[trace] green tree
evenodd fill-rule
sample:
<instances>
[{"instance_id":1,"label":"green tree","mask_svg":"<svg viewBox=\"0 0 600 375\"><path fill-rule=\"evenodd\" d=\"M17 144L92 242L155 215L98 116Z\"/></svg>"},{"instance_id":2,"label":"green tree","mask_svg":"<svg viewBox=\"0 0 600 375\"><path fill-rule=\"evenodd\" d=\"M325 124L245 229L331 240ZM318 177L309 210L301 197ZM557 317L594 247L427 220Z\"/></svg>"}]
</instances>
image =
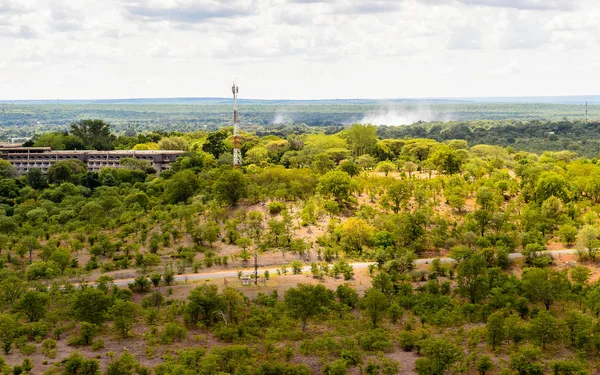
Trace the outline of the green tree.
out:
<instances>
[{"instance_id":1,"label":"green tree","mask_svg":"<svg viewBox=\"0 0 600 375\"><path fill-rule=\"evenodd\" d=\"M371 154L374 150L377 140L377 127L372 125L368 125L354 124L349 128L342 132L341 136L346 139L352 151L353 156L358 157L364 154Z\"/></svg>"},{"instance_id":2,"label":"green tree","mask_svg":"<svg viewBox=\"0 0 600 375\"><path fill-rule=\"evenodd\" d=\"M348 160L344 160L340 163L339 168L340 170L347 173L350 177L357 176L360 172L360 167L354 161Z\"/></svg>"},{"instance_id":3,"label":"green tree","mask_svg":"<svg viewBox=\"0 0 600 375\"><path fill-rule=\"evenodd\" d=\"M347 200L351 195L353 188L352 182L350 176L346 172L340 171L330 171L319 178L319 182L317 188L320 194L328 197L332 196L339 204Z\"/></svg>"},{"instance_id":4,"label":"green tree","mask_svg":"<svg viewBox=\"0 0 600 375\"><path fill-rule=\"evenodd\" d=\"M576 242L577 238L577 229L573 225L567 224L563 224L565 225L560 226L558 232L558 234L564 244L568 246L572 246Z\"/></svg>"},{"instance_id":5,"label":"green tree","mask_svg":"<svg viewBox=\"0 0 600 375\"><path fill-rule=\"evenodd\" d=\"M112 298L103 291L99 289L91 287L85 287L78 290L72 295L70 302L70 313L76 320L96 324L102 323L106 318L106 314L112 304Z\"/></svg>"},{"instance_id":6,"label":"green tree","mask_svg":"<svg viewBox=\"0 0 600 375\"><path fill-rule=\"evenodd\" d=\"M108 366L106 370L105 375L127 375L148 374L151 372L147 369L144 369L140 364L130 352L126 350L119 358L113 360Z\"/></svg>"},{"instance_id":7,"label":"green tree","mask_svg":"<svg viewBox=\"0 0 600 375\"><path fill-rule=\"evenodd\" d=\"M100 368L98 361L94 359L85 359L82 355L75 351L70 354L64 361L64 368L63 375L101 375Z\"/></svg>"},{"instance_id":8,"label":"green tree","mask_svg":"<svg viewBox=\"0 0 600 375\"><path fill-rule=\"evenodd\" d=\"M406 181L398 180L391 184L387 189L386 193L382 197L382 205L385 209L391 207L393 211L397 214L402 207L406 206L412 195L412 187Z\"/></svg>"},{"instance_id":9,"label":"green tree","mask_svg":"<svg viewBox=\"0 0 600 375\"><path fill-rule=\"evenodd\" d=\"M60 184L64 182L69 182L76 183L79 177L83 175L87 172L87 168L86 164L79 160L71 159L73 160L66 160L58 161L51 165L48 171L47 177L49 182L56 184Z\"/></svg>"},{"instance_id":10,"label":"green tree","mask_svg":"<svg viewBox=\"0 0 600 375\"><path fill-rule=\"evenodd\" d=\"M525 345L518 349L519 350L510 355L510 367L514 370L520 375L544 375L543 365L539 363L540 350L530 345Z\"/></svg>"},{"instance_id":11,"label":"green tree","mask_svg":"<svg viewBox=\"0 0 600 375\"><path fill-rule=\"evenodd\" d=\"M26 290L26 284L23 280L18 277L14 275L10 275L0 282L0 295L3 301L9 302L13 306L17 300L18 301L25 292Z\"/></svg>"},{"instance_id":12,"label":"green tree","mask_svg":"<svg viewBox=\"0 0 600 375\"><path fill-rule=\"evenodd\" d=\"M347 251L351 252L356 251L354 252L362 253L364 246L367 246L372 240L374 232L374 228L362 219L352 217L342 224L342 228L340 238L340 243Z\"/></svg>"},{"instance_id":13,"label":"green tree","mask_svg":"<svg viewBox=\"0 0 600 375\"><path fill-rule=\"evenodd\" d=\"M79 339L81 344L85 345L89 345L92 341L94 337L98 332L100 327L96 324L85 321L81 323L80 330L80 337Z\"/></svg>"},{"instance_id":14,"label":"green tree","mask_svg":"<svg viewBox=\"0 0 600 375\"><path fill-rule=\"evenodd\" d=\"M562 325L560 321L552 315L551 311L540 311L537 315L531 322L530 335L536 344L541 345L544 350L548 344L556 343L560 341L562 337Z\"/></svg>"},{"instance_id":15,"label":"green tree","mask_svg":"<svg viewBox=\"0 0 600 375\"><path fill-rule=\"evenodd\" d=\"M487 261L482 254L472 253L459 262L457 268L457 281L459 293L469 298L471 303L477 303L486 295L489 287L487 277Z\"/></svg>"},{"instance_id":16,"label":"green tree","mask_svg":"<svg viewBox=\"0 0 600 375\"><path fill-rule=\"evenodd\" d=\"M226 306L223 296L219 295L217 286L213 284L202 284L191 291L188 297L188 305L187 303L186 311L191 322L195 324L200 321L208 325L212 325L215 321L217 317L217 312L225 310Z\"/></svg>"},{"instance_id":17,"label":"green tree","mask_svg":"<svg viewBox=\"0 0 600 375\"><path fill-rule=\"evenodd\" d=\"M479 373L480 375L484 375L494 367L494 364L490 357L486 355L484 355L479 358L476 363L476 369Z\"/></svg>"},{"instance_id":18,"label":"green tree","mask_svg":"<svg viewBox=\"0 0 600 375\"><path fill-rule=\"evenodd\" d=\"M500 312L495 312L489 316L486 325L486 335L488 344L492 346L492 350L495 350L497 346L501 345L504 340L506 336L506 330L505 325L504 318Z\"/></svg>"},{"instance_id":19,"label":"green tree","mask_svg":"<svg viewBox=\"0 0 600 375\"><path fill-rule=\"evenodd\" d=\"M180 150L187 151L188 149L188 144L186 140L180 137L167 137L169 138L164 138L159 141L158 146L160 150Z\"/></svg>"},{"instance_id":20,"label":"green tree","mask_svg":"<svg viewBox=\"0 0 600 375\"><path fill-rule=\"evenodd\" d=\"M600 229L591 225L586 225L581 228L577 236L577 244L579 251L586 255L581 257L594 261L597 259L600 248Z\"/></svg>"},{"instance_id":21,"label":"green tree","mask_svg":"<svg viewBox=\"0 0 600 375\"><path fill-rule=\"evenodd\" d=\"M533 193L533 197L536 202L540 204L552 196L559 198L566 203L570 201L572 195L568 181L562 176L554 172L543 172L537 181Z\"/></svg>"},{"instance_id":22,"label":"green tree","mask_svg":"<svg viewBox=\"0 0 600 375\"><path fill-rule=\"evenodd\" d=\"M376 167L376 171L383 173L387 177L389 173L394 171L396 169L396 165L393 163L389 161L383 161L379 163L378 163Z\"/></svg>"},{"instance_id":23,"label":"green tree","mask_svg":"<svg viewBox=\"0 0 600 375\"><path fill-rule=\"evenodd\" d=\"M194 195L200 186L200 183L195 173L191 170L184 170L174 174L166 183L166 187L164 193L166 201L174 204L186 201Z\"/></svg>"},{"instance_id":24,"label":"green tree","mask_svg":"<svg viewBox=\"0 0 600 375\"><path fill-rule=\"evenodd\" d=\"M3 349L5 354L9 354L14 340L16 337L18 326L17 322L14 317L8 314L2 313L4 314L0 314L0 341L2 341Z\"/></svg>"},{"instance_id":25,"label":"green tree","mask_svg":"<svg viewBox=\"0 0 600 375\"><path fill-rule=\"evenodd\" d=\"M284 299L286 309L291 316L301 320L302 324L302 330L305 331L307 322L308 319L324 312L328 306L333 302L333 292L321 285L298 284L295 288L291 288L286 291Z\"/></svg>"},{"instance_id":26,"label":"green tree","mask_svg":"<svg viewBox=\"0 0 600 375\"><path fill-rule=\"evenodd\" d=\"M46 176L45 176L40 168L32 168L28 170L27 177L27 184L33 188L36 189L43 189L47 187L48 185L47 186Z\"/></svg>"},{"instance_id":27,"label":"green tree","mask_svg":"<svg viewBox=\"0 0 600 375\"><path fill-rule=\"evenodd\" d=\"M549 310L552 303L564 297L570 286L566 272L562 272L538 268L526 268L522 278L522 286L526 296L533 302L542 302L547 310Z\"/></svg>"},{"instance_id":28,"label":"green tree","mask_svg":"<svg viewBox=\"0 0 600 375\"><path fill-rule=\"evenodd\" d=\"M75 122L71 124L71 133L82 141L85 148L100 150L109 150L113 149L113 143L115 139L115 136L111 134L110 129L111 126L102 120L94 119L88 119Z\"/></svg>"},{"instance_id":29,"label":"green tree","mask_svg":"<svg viewBox=\"0 0 600 375\"><path fill-rule=\"evenodd\" d=\"M28 318L30 322L35 322L41 319L45 315L47 307L48 296L44 293L35 291L28 291L23 295L19 301L17 308L25 314Z\"/></svg>"},{"instance_id":30,"label":"green tree","mask_svg":"<svg viewBox=\"0 0 600 375\"><path fill-rule=\"evenodd\" d=\"M571 267L570 273L571 279L576 283L578 283L582 285L587 284L592 272L591 271L588 267L578 265L572 268Z\"/></svg>"},{"instance_id":31,"label":"green tree","mask_svg":"<svg viewBox=\"0 0 600 375\"><path fill-rule=\"evenodd\" d=\"M118 331L122 338L127 338L131 329L133 325L137 319L139 306L135 303L130 301L124 301L120 299L117 299L114 304L109 310L108 313L112 316L114 327Z\"/></svg>"},{"instance_id":32,"label":"green tree","mask_svg":"<svg viewBox=\"0 0 600 375\"><path fill-rule=\"evenodd\" d=\"M589 372L581 363L569 360L565 360L563 361L558 361L552 362L551 367L554 375L589 375Z\"/></svg>"},{"instance_id":33,"label":"green tree","mask_svg":"<svg viewBox=\"0 0 600 375\"><path fill-rule=\"evenodd\" d=\"M464 155L463 157L464 150L462 153L445 145L441 145L440 147L437 147L435 151L431 154L429 158L433 164L440 173L445 173L450 175L459 173L461 169L464 162Z\"/></svg>"},{"instance_id":34,"label":"green tree","mask_svg":"<svg viewBox=\"0 0 600 375\"><path fill-rule=\"evenodd\" d=\"M26 236L21 239L21 245L26 249L29 254L30 262L31 264L33 261L33 252L41 247L41 245L38 241L34 236L28 235L30 236Z\"/></svg>"},{"instance_id":35,"label":"green tree","mask_svg":"<svg viewBox=\"0 0 600 375\"><path fill-rule=\"evenodd\" d=\"M242 172L236 169L231 169L223 171L213 187L216 197L220 202L228 204L235 207L239 201L247 196L248 179Z\"/></svg>"},{"instance_id":36,"label":"green tree","mask_svg":"<svg viewBox=\"0 0 600 375\"><path fill-rule=\"evenodd\" d=\"M376 288L371 288L366 291L361 303L363 307L366 311L369 316L374 327L377 327L377 324L382 313L388 309L390 305L389 297Z\"/></svg>"},{"instance_id":37,"label":"green tree","mask_svg":"<svg viewBox=\"0 0 600 375\"><path fill-rule=\"evenodd\" d=\"M53 261L57 265L61 272L61 274L64 274L65 270L71 266L72 262L71 255L68 249L62 248L58 248L51 253L50 260Z\"/></svg>"},{"instance_id":38,"label":"green tree","mask_svg":"<svg viewBox=\"0 0 600 375\"><path fill-rule=\"evenodd\" d=\"M357 307L359 302L359 298L358 294L355 289L348 284L340 284L336 289L335 295L341 303L347 306L352 309Z\"/></svg>"},{"instance_id":39,"label":"green tree","mask_svg":"<svg viewBox=\"0 0 600 375\"><path fill-rule=\"evenodd\" d=\"M444 339L428 338L421 343L421 353L426 357L417 359L415 365L416 370L419 375L443 375L448 370L460 359L461 355L460 349Z\"/></svg>"},{"instance_id":40,"label":"green tree","mask_svg":"<svg viewBox=\"0 0 600 375\"><path fill-rule=\"evenodd\" d=\"M202 150L211 154L217 159L224 153L229 151L229 146L228 148L224 141L228 136L227 130L222 129L221 130L211 133L208 135L206 140L202 147Z\"/></svg>"},{"instance_id":41,"label":"green tree","mask_svg":"<svg viewBox=\"0 0 600 375\"><path fill-rule=\"evenodd\" d=\"M0 159L0 178L11 178L16 176L16 170L13 166L9 161L3 160Z\"/></svg>"}]
</instances>

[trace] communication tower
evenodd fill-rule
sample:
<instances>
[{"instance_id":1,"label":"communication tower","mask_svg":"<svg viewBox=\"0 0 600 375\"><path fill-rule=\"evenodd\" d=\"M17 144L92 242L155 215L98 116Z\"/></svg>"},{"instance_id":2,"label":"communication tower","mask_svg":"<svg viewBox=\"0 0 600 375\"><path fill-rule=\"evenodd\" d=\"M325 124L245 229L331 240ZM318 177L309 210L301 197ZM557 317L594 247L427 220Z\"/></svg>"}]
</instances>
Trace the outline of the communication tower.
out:
<instances>
[{"instance_id":1,"label":"communication tower","mask_svg":"<svg viewBox=\"0 0 600 375\"><path fill-rule=\"evenodd\" d=\"M233 163L234 169L242 165L242 157L240 147L240 143L238 121L237 103L237 99L239 88L234 82L232 86L232 90L234 102L233 133Z\"/></svg>"}]
</instances>

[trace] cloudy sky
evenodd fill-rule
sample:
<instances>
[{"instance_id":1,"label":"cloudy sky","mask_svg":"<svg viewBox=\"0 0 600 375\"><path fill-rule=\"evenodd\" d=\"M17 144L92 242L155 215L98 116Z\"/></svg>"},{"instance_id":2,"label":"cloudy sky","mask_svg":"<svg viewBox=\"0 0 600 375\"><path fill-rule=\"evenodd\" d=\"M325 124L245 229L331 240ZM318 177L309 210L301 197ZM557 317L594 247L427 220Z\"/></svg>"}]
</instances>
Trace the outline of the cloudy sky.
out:
<instances>
[{"instance_id":1,"label":"cloudy sky","mask_svg":"<svg viewBox=\"0 0 600 375\"><path fill-rule=\"evenodd\" d=\"M225 97L230 95L231 80L235 78L240 86L240 96L246 98L399 98L600 94L600 4L595 0L204 0L0 0L0 99L70 99L156 97Z\"/></svg>"}]
</instances>

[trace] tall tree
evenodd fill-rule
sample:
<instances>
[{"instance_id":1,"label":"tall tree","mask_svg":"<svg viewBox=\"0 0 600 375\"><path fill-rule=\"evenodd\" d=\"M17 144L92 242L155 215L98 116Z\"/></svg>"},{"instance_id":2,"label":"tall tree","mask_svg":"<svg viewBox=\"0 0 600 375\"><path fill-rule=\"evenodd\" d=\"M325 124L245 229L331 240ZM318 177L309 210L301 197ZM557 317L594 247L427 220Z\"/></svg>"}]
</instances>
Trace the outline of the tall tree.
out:
<instances>
[{"instance_id":1,"label":"tall tree","mask_svg":"<svg viewBox=\"0 0 600 375\"><path fill-rule=\"evenodd\" d=\"M223 170L220 176L214 184L213 187L214 192L217 198L220 202L228 204L235 207L239 201L247 196L248 179L240 170L234 169Z\"/></svg>"},{"instance_id":2,"label":"tall tree","mask_svg":"<svg viewBox=\"0 0 600 375\"><path fill-rule=\"evenodd\" d=\"M460 349L444 339L439 339L431 338L423 341L421 345L421 353L425 355L425 358L418 358L415 364L416 370L419 375L442 375L454 365L461 358L461 351Z\"/></svg>"},{"instance_id":3,"label":"tall tree","mask_svg":"<svg viewBox=\"0 0 600 375\"><path fill-rule=\"evenodd\" d=\"M486 332L487 340L488 344L492 346L492 350L495 350L497 346L501 345L506 336L506 330L504 318L500 312L495 312L489 316L486 325Z\"/></svg>"},{"instance_id":4,"label":"tall tree","mask_svg":"<svg viewBox=\"0 0 600 375\"><path fill-rule=\"evenodd\" d=\"M333 302L333 292L322 285L318 285L298 284L295 288L291 288L286 291L284 300L287 311L293 317L301 320L302 324L302 330L305 331L307 322L308 319L324 312L326 308Z\"/></svg>"},{"instance_id":5,"label":"tall tree","mask_svg":"<svg viewBox=\"0 0 600 375\"><path fill-rule=\"evenodd\" d=\"M0 340L2 343L3 349L5 354L9 354L14 340L16 336L18 326L17 322L14 317L8 314L0 314Z\"/></svg>"},{"instance_id":6,"label":"tall tree","mask_svg":"<svg viewBox=\"0 0 600 375\"><path fill-rule=\"evenodd\" d=\"M389 308L390 304L390 300L388 296L387 296L378 289L374 288L371 288L365 291L365 295L361 303L364 308L369 316L374 327L376 327L378 322L381 315L385 310Z\"/></svg>"},{"instance_id":7,"label":"tall tree","mask_svg":"<svg viewBox=\"0 0 600 375\"><path fill-rule=\"evenodd\" d=\"M211 154L217 159L224 153L228 151L229 149L224 141L228 136L227 130L221 129L221 130L211 133L208 135L206 140L202 147L202 150Z\"/></svg>"},{"instance_id":8,"label":"tall tree","mask_svg":"<svg viewBox=\"0 0 600 375\"><path fill-rule=\"evenodd\" d=\"M82 140L84 146L89 149L104 150L110 150L114 148L112 144L116 138L110 131L110 124L106 123L102 120L94 119L87 119L75 122L71 124L71 133Z\"/></svg>"},{"instance_id":9,"label":"tall tree","mask_svg":"<svg viewBox=\"0 0 600 375\"><path fill-rule=\"evenodd\" d=\"M354 124L343 132L341 136L346 139L352 151L353 156L358 157L364 154L370 154L374 152L377 141L377 127L372 125Z\"/></svg>"},{"instance_id":10,"label":"tall tree","mask_svg":"<svg viewBox=\"0 0 600 375\"><path fill-rule=\"evenodd\" d=\"M186 311L191 322L196 323L200 321L205 324L210 325L214 323L217 317L217 314L226 310L226 302L222 295L219 295L217 286L213 284L202 284L191 291L188 297L188 303Z\"/></svg>"},{"instance_id":11,"label":"tall tree","mask_svg":"<svg viewBox=\"0 0 600 375\"><path fill-rule=\"evenodd\" d=\"M486 275L487 275L487 263L486 259L482 254L472 253L459 262L457 268L457 275L458 291L463 295L468 297L471 303L476 303L482 299L486 294L489 287Z\"/></svg>"}]
</instances>

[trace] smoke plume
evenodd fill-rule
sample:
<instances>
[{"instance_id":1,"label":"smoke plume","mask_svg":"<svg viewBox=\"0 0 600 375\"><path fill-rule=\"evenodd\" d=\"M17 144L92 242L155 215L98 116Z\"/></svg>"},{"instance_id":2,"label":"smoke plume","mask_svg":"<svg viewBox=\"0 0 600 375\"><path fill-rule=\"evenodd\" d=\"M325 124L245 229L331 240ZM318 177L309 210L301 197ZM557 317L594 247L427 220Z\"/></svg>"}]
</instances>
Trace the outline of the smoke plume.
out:
<instances>
[{"instance_id":1,"label":"smoke plume","mask_svg":"<svg viewBox=\"0 0 600 375\"><path fill-rule=\"evenodd\" d=\"M271 124L291 124L294 122L290 115L289 114L281 113L277 113L274 118Z\"/></svg>"},{"instance_id":2,"label":"smoke plume","mask_svg":"<svg viewBox=\"0 0 600 375\"><path fill-rule=\"evenodd\" d=\"M451 121L451 116L447 114L437 113L426 107L409 108L389 107L385 107L365 115L360 121L360 123L366 124L396 126L403 125L410 125L420 121L426 122L435 121Z\"/></svg>"}]
</instances>

